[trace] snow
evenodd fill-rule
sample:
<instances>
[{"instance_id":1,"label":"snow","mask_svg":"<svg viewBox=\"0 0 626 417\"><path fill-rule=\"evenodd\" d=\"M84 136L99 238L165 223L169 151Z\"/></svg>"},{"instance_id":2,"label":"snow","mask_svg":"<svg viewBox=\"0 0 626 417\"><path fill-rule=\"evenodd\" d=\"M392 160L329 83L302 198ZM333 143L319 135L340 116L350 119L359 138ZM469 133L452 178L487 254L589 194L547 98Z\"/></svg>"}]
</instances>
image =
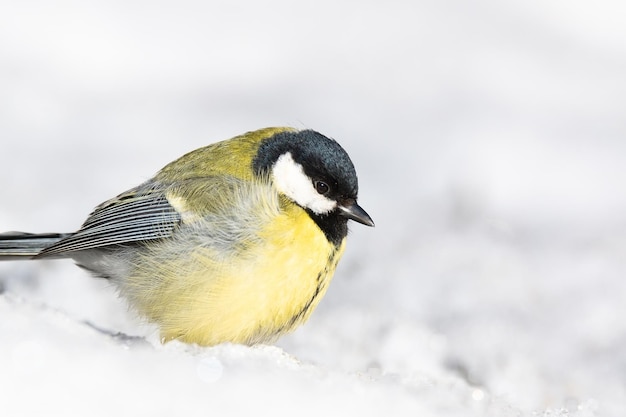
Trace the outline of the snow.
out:
<instances>
[{"instance_id":1,"label":"snow","mask_svg":"<svg viewBox=\"0 0 626 417\"><path fill-rule=\"evenodd\" d=\"M360 204L376 221L376 229L352 225L348 248L328 293L308 323L273 346L200 348L175 342L161 345L154 329L138 321L106 281L93 279L67 261L0 263L0 415L7 415L283 415L558 416L592 417L626 415L626 198L626 118L626 6L617 1L493 1L291 2L283 1L59 2L4 2L0 7L0 231L74 231L95 205L144 180L169 161L187 151L256 128L277 125L313 128L338 140L349 152L360 176Z\"/></svg>"}]
</instances>

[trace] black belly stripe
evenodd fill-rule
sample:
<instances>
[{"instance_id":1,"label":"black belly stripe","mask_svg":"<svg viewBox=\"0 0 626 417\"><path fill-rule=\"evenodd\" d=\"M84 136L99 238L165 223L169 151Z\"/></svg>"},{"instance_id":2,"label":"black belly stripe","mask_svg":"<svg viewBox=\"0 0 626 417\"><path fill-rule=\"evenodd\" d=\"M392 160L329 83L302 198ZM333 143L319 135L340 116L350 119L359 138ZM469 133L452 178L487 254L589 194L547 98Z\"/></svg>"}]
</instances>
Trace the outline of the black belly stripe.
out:
<instances>
[{"instance_id":1,"label":"black belly stripe","mask_svg":"<svg viewBox=\"0 0 626 417\"><path fill-rule=\"evenodd\" d=\"M292 328L297 323L306 315L314 301L318 298L320 292L324 289L328 282L327 278L329 274L330 265L335 269L337 262L335 258L338 252L337 250L333 250L330 254L326 265L323 270L319 272L316 278L316 288L312 296L298 313L292 317L288 324L280 329L283 330Z\"/></svg>"}]
</instances>

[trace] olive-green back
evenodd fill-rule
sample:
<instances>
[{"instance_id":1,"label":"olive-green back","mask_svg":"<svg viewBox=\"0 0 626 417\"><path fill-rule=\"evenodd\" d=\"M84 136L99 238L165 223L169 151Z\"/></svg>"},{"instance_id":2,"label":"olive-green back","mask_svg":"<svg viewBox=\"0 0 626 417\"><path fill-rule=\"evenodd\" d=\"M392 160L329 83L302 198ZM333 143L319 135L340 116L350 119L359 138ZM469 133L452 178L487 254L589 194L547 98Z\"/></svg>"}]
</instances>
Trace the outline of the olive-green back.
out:
<instances>
[{"instance_id":1,"label":"olive-green back","mask_svg":"<svg viewBox=\"0 0 626 417\"><path fill-rule=\"evenodd\" d=\"M295 129L287 127L275 127L262 129L253 132L249 132L226 141L215 143L188 153L167 165L155 176L155 180L167 183L194 178L224 175L226 173L231 176L247 180L252 179L253 173L251 165L254 158L262 141L278 133Z\"/></svg>"}]
</instances>

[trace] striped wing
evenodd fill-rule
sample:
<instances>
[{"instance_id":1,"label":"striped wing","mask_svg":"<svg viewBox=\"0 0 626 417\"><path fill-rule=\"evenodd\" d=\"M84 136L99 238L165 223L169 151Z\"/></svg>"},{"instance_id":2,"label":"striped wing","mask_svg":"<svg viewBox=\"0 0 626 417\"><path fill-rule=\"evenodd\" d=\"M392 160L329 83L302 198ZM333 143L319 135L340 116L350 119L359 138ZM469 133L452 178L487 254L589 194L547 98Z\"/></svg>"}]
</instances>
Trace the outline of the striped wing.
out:
<instances>
[{"instance_id":1,"label":"striped wing","mask_svg":"<svg viewBox=\"0 0 626 417\"><path fill-rule=\"evenodd\" d=\"M177 211L170 205L162 190L138 187L102 204L96 208L77 232L61 240L55 244L43 250L37 257L42 257L66 254L72 252L120 244L158 239L170 236L176 226L180 223L181 217Z\"/></svg>"}]
</instances>

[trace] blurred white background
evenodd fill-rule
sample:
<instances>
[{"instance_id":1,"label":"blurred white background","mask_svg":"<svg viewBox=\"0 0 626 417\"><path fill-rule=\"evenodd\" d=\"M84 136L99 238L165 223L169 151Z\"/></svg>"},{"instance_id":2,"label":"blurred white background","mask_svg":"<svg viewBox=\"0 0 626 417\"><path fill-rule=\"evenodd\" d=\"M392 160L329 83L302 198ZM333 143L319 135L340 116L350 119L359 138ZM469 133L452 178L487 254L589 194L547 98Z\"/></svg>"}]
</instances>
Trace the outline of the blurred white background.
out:
<instances>
[{"instance_id":1,"label":"blurred white background","mask_svg":"<svg viewBox=\"0 0 626 417\"><path fill-rule=\"evenodd\" d=\"M11 406L74 413L60 405L64 393L95 415L93 390L136 390L140 393L119 398L122 411L172 410L209 414L254 402L261 408L279 401L284 412L346 412L436 415L544 415L609 416L626 414L626 192L626 5L618 1L323 1L107 1L54 1L4 1L0 7L0 231L75 231L95 205L147 179L169 161L189 150L260 127L279 125L312 128L338 140L350 153L360 177L360 203L377 222L375 230L353 225L347 252L326 297L308 324L279 342L279 347L302 362L281 362L281 349L229 347L192 351L183 346L130 347L124 351L85 329L84 320L110 330L140 335L143 330L106 282L92 279L68 261L0 264L0 370L0 395L12 399ZM207 355L225 363L224 378L210 386L216 399L181 371ZM264 383L269 374L284 392L280 397ZM151 393L152 407L138 400Z\"/></svg>"}]
</instances>

